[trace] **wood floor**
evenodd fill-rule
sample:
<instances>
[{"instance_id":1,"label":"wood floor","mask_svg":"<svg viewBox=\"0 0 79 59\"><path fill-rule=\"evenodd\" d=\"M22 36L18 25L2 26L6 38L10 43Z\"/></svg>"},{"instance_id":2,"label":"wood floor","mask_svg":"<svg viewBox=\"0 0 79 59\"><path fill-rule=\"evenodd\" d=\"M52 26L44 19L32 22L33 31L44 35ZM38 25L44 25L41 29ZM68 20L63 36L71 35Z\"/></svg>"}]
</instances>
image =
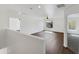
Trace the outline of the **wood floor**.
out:
<instances>
[{"instance_id":1,"label":"wood floor","mask_svg":"<svg viewBox=\"0 0 79 59\"><path fill-rule=\"evenodd\" d=\"M68 48L63 47L62 55L63 54L75 54L73 51Z\"/></svg>"},{"instance_id":2,"label":"wood floor","mask_svg":"<svg viewBox=\"0 0 79 59\"><path fill-rule=\"evenodd\" d=\"M63 47L63 43L64 33L56 32L42 31L41 32L32 34L33 35L41 37L45 39L46 41L46 53L49 54L73 54L73 53L70 49L66 48Z\"/></svg>"}]
</instances>

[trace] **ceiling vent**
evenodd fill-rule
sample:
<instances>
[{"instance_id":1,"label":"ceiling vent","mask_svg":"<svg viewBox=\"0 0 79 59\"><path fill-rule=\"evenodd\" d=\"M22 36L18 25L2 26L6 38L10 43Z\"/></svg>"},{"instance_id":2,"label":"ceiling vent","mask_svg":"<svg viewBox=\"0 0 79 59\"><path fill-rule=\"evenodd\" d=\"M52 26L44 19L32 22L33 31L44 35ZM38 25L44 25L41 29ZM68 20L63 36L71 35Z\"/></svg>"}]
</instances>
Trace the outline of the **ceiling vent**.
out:
<instances>
[{"instance_id":1,"label":"ceiling vent","mask_svg":"<svg viewBox=\"0 0 79 59\"><path fill-rule=\"evenodd\" d=\"M59 4L55 6L57 6L57 8L59 8L65 7L65 4Z\"/></svg>"}]
</instances>

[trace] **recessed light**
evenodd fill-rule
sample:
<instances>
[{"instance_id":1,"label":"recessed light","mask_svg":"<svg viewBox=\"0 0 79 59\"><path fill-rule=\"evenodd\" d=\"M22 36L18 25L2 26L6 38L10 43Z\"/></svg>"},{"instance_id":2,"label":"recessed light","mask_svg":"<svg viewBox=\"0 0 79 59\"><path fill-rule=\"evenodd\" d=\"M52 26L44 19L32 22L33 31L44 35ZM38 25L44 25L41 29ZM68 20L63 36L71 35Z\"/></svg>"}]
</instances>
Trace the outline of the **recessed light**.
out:
<instances>
[{"instance_id":1,"label":"recessed light","mask_svg":"<svg viewBox=\"0 0 79 59\"><path fill-rule=\"evenodd\" d=\"M38 8L41 8L40 4L39 6L38 4Z\"/></svg>"}]
</instances>

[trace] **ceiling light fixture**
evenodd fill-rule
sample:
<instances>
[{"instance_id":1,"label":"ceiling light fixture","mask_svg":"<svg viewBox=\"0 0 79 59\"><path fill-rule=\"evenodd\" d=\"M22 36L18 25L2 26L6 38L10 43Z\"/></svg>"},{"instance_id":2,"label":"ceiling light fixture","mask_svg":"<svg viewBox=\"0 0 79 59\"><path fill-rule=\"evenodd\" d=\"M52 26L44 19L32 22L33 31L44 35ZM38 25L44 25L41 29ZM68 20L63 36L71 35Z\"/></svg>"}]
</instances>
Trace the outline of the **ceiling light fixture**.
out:
<instances>
[{"instance_id":1,"label":"ceiling light fixture","mask_svg":"<svg viewBox=\"0 0 79 59\"><path fill-rule=\"evenodd\" d=\"M38 4L38 8L41 8L40 4L39 6Z\"/></svg>"}]
</instances>

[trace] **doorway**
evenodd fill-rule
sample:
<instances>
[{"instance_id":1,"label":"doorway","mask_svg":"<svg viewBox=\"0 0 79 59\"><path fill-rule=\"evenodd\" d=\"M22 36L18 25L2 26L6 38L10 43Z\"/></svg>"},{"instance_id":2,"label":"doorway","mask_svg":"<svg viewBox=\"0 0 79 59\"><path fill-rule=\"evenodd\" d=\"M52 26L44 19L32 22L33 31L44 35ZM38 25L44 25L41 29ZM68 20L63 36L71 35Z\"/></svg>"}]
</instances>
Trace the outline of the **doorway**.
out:
<instances>
[{"instance_id":1,"label":"doorway","mask_svg":"<svg viewBox=\"0 0 79 59\"><path fill-rule=\"evenodd\" d=\"M16 31L20 31L20 19L18 18L9 18L9 29Z\"/></svg>"}]
</instances>

